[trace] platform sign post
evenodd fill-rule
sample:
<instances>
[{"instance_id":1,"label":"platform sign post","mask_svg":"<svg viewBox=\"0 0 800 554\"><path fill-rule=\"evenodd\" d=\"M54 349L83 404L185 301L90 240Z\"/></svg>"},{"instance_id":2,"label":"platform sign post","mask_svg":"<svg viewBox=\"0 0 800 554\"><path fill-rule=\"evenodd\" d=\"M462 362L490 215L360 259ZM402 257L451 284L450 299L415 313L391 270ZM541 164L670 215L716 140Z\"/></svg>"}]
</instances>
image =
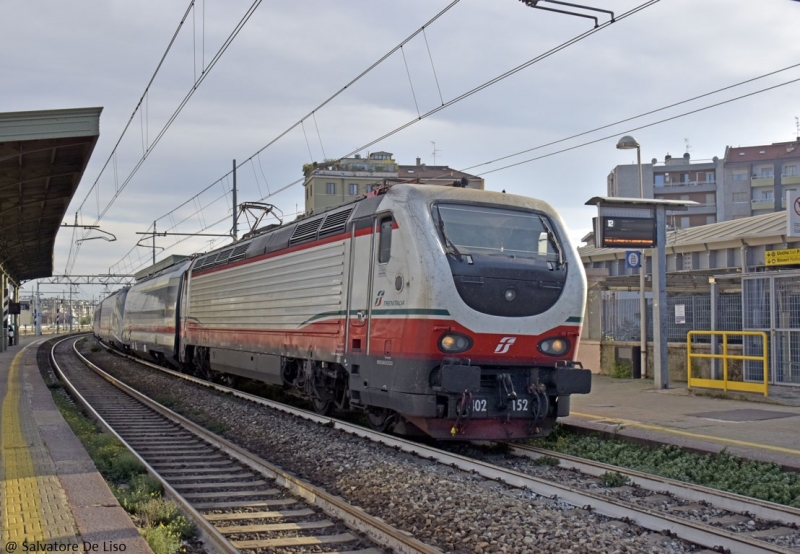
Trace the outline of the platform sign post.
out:
<instances>
[{"instance_id":1,"label":"platform sign post","mask_svg":"<svg viewBox=\"0 0 800 554\"><path fill-rule=\"evenodd\" d=\"M595 197L586 202L586 205L595 205L598 209L598 216L595 220L595 247L600 248L654 248L657 252L652 256L653 326L653 371L655 389L669 389L669 374L666 330L667 326L666 219L666 211L683 211L700 204L690 201L609 197Z\"/></svg>"},{"instance_id":2,"label":"platform sign post","mask_svg":"<svg viewBox=\"0 0 800 554\"><path fill-rule=\"evenodd\" d=\"M667 327L666 260L666 207L659 204L656 208L656 231L657 253L653 260L653 298L654 344L653 363L655 388L660 390L669 388L668 343L668 338L665 334Z\"/></svg>"}]
</instances>

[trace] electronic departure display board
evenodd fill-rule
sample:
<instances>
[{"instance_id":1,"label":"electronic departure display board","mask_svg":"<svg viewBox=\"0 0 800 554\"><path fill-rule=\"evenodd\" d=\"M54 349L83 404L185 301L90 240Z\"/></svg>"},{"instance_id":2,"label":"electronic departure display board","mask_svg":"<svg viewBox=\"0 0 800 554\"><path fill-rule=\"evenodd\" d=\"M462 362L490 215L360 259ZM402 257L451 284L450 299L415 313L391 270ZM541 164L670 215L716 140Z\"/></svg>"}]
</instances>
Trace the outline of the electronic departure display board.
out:
<instances>
[{"instance_id":1,"label":"electronic departure display board","mask_svg":"<svg viewBox=\"0 0 800 554\"><path fill-rule=\"evenodd\" d=\"M651 248L656 246L656 231L654 218L645 218L610 216L605 216L601 218L602 228L602 247L606 248L627 247Z\"/></svg>"},{"instance_id":2,"label":"electronic departure display board","mask_svg":"<svg viewBox=\"0 0 800 554\"><path fill-rule=\"evenodd\" d=\"M595 246L599 248L621 248L632 247L640 249L653 248L657 246L655 217L653 212L650 208L601 207L597 218L593 219L595 234Z\"/></svg>"}]
</instances>

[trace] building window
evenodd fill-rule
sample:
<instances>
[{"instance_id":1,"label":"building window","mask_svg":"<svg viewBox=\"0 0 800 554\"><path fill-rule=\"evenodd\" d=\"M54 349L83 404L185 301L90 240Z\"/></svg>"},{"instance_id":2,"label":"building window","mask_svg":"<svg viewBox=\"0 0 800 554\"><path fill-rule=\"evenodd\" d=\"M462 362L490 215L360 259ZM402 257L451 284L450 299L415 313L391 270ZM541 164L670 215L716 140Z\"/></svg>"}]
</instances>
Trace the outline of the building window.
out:
<instances>
[{"instance_id":1,"label":"building window","mask_svg":"<svg viewBox=\"0 0 800 554\"><path fill-rule=\"evenodd\" d=\"M715 183L715 173L713 172L706 172L705 177L706 183Z\"/></svg>"},{"instance_id":2,"label":"building window","mask_svg":"<svg viewBox=\"0 0 800 554\"><path fill-rule=\"evenodd\" d=\"M734 193L733 194L733 203L747 203L748 201L748 194L745 192L736 192Z\"/></svg>"},{"instance_id":3,"label":"building window","mask_svg":"<svg viewBox=\"0 0 800 554\"><path fill-rule=\"evenodd\" d=\"M335 183L326 183L326 194L331 195L332 195L336 194L336 190Z\"/></svg>"},{"instance_id":4,"label":"building window","mask_svg":"<svg viewBox=\"0 0 800 554\"><path fill-rule=\"evenodd\" d=\"M680 177L680 182L683 183L689 183L689 174L687 173L683 173Z\"/></svg>"},{"instance_id":5,"label":"building window","mask_svg":"<svg viewBox=\"0 0 800 554\"><path fill-rule=\"evenodd\" d=\"M743 171L734 171L732 175L732 179L735 181L746 181L748 178L747 172Z\"/></svg>"},{"instance_id":6,"label":"building window","mask_svg":"<svg viewBox=\"0 0 800 554\"><path fill-rule=\"evenodd\" d=\"M795 176L798 174L797 171L797 166L795 165L788 165L784 167L784 176Z\"/></svg>"},{"instance_id":7,"label":"building window","mask_svg":"<svg viewBox=\"0 0 800 554\"><path fill-rule=\"evenodd\" d=\"M352 197L353 196L358 194L358 185L354 183L350 183L352 184L349 184L349 193Z\"/></svg>"},{"instance_id":8,"label":"building window","mask_svg":"<svg viewBox=\"0 0 800 554\"><path fill-rule=\"evenodd\" d=\"M707 193L706 196L705 204L710 206L715 205L716 201L715 198L715 194L711 193Z\"/></svg>"},{"instance_id":9,"label":"building window","mask_svg":"<svg viewBox=\"0 0 800 554\"><path fill-rule=\"evenodd\" d=\"M654 177L654 182L656 186L663 186L665 182L664 175L665 174L655 174Z\"/></svg>"},{"instance_id":10,"label":"building window","mask_svg":"<svg viewBox=\"0 0 800 554\"><path fill-rule=\"evenodd\" d=\"M771 178L774 176L773 169L772 167L763 167L761 168L760 169L760 178Z\"/></svg>"}]
</instances>

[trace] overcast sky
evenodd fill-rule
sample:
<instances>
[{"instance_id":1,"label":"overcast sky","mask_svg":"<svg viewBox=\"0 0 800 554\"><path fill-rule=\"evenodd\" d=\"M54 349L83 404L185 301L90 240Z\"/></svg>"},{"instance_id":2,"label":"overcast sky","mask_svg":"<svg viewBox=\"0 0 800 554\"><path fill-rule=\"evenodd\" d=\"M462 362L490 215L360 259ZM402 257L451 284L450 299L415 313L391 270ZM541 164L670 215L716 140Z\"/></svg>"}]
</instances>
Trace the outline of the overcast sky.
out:
<instances>
[{"instance_id":1,"label":"overcast sky","mask_svg":"<svg viewBox=\"0 0 800 554\"><path fill-rule=\"evenodd\" d=\"M263 1L157 144L153 141L245 13L253 0L199 0L180 33L108 169L100 174L188 6L184 0L83 0L79 1L5 0L0 17L0 110L5 112L102 106L100 137L65 220L92 224L142 157L142 144L153 146L149 156L102 219L102 229L118 236L117 242L94 240L81 244L73 274L125 272L141 268L151 256L149 249L136 248L137 234L230 171L233 158L242 162L271 142L450 4L450 0ZM417 156L429 164L441 164L485 176L486 188L545 199L562 214L575 241L589 231L594 210L583 205L590 197L605 194L607 174L616 164L635 163L635 151L616 151L615 140L636 127L799 78L800 67L706 98L489 165L479 165L800 63L800 2L788 0L661 0L361 151L391 151L399 164L412 164ZM593 29L592 20L531 9L518 0L462 0L386 61L238 171L239 201L254 201L301 178L302 163L343 156L515 67ZM800 82L630 133L642 144L642 161L690 152L693 160L724 156L726 145L756 145L795 139L800 111ZM211 222L225 220L206 233L228 233L230 226L229 180L224 180L157 225L161 231L209 205L175 230L192 233ZM158 238L158 258L210 248L209 238L195 238L174 246L175 238ZM267 199L288 215L303 209L303 188L299 183ZM74 233L64 228L56 240L55 273L64 273ZM592 0L591 5L624 14L646 0ZM488 171L605 137L610 138L499 171ZM82 287L83 296L101 293L99 288ZM42 291L59 293L66 287L46 286ZM609 17L598 12L601 25Z\"/></svg>"}]
</instances>

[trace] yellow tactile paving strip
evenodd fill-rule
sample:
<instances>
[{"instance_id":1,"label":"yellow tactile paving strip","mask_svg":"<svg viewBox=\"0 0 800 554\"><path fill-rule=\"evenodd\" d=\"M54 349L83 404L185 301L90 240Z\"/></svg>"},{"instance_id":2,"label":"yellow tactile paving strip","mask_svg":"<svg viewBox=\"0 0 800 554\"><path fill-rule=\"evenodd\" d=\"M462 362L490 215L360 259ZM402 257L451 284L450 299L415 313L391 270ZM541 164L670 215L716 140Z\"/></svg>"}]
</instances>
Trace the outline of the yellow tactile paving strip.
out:
<instances>
[{"instance_id":1,"label":"yellow tactile paving strip","mask_svg":"<svg viewBox=\"0 0 800 554\"><path fill-rule=\"evenodd\" d=\"M0 392L4 392L0 423L0 476L2 483L0 490L2 541L0 548L6 549L8 542L15 542L21 547L23 542L40 542L77 543L74 520L69 509L65 493L56 475L56 470L39 433L28 401L23 395L25 388L21 362L26 348L16 355L11 364L5 388L0 382Z\"/></svg>"}]
</instances>

